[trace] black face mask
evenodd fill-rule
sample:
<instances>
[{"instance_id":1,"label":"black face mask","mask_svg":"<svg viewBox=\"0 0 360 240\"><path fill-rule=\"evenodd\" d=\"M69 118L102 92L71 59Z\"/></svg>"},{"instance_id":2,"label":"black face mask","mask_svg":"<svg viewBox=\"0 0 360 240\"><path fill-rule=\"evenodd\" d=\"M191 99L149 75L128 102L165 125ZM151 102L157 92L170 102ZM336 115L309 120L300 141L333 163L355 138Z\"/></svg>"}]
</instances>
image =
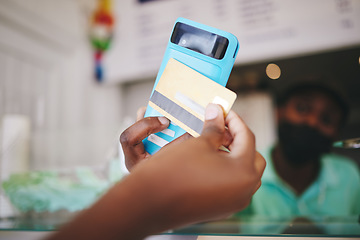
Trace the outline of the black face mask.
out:
<instances>
[{"instance_id":1,"label":"black face mask","mask_svg":"<svg viewBox=\"0 0 360 240\"><path fill-rule=\"evenodd\" d=\"M282 122L279 124L278 133L280 146L287 160L291 165L296 166L300 166L310 161L319 161L321 155L330 151L332 144L332 139L326 136L317 130L307 125L292 124L287 122Z\"/></svg>"}]
</instances>

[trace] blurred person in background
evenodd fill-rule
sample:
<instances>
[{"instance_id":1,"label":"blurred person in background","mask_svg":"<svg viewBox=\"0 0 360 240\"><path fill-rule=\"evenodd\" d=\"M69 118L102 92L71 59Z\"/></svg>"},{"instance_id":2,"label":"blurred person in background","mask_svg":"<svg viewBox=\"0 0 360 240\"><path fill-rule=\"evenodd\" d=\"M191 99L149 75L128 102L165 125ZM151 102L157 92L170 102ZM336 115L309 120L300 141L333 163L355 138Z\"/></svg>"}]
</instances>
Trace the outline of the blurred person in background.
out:
<instances>
[{"instance_id":1,"label":"blurred person in background","mask_svg":"<svg viewBox=\"0 0 360 240\"><path fill-rule=\"evenodd\" d=\"M360 176L358 167L354 161L345 157L331 153L332 145L346 121L348 114L348 106L339 93L333 89L323 84L311 82L305 82L292 87L277 97L276 113L278 130L278 142L272 147L262 153L267 162L267 166L262 177L262 186L257 193L253 196L252 201L248 208L234 216L263 216L273 218L304 216L357 216L360 212Z\"/></svg>"},{"instance_id":2,"label":"blurred person in background","mask_svg":"<svg viewBox=\"0 0 360 240\"><path fill-rule=\"evenodd\" d=\"M262 178L262 186L253 197L248 208L234 216L261 216L270 219L278 219L285 218L291 220L295 224L306 224L305 233L320 233L324 231L312 223L317 220L312 217L335 216L357 216L360 212L360 177L357 165L352 160L342 156L330 153L333 142L346 122L348 114L348 107L341 95L331 88L321 84L313 83L305 83L294 86L278 96L276 111L278 130L278 142L272 147L263 153L268 165ZM168 120L162 117L156 118L143 118L144 108L138 112L138 121L130 128L125 131L121 142L124 150L127 168L131 171L152 157L145 151L141 140L153 133L167 128ZM255 224L250 224L255 232L260 233L265 229L261 229ZM175 145L190 137L186 134L180 139L170 145ZM281 225L278 232L290 232ZM242 232L246 232L246 226L240 226Z\"/></svg>"},{"instance_id":3,"label":"blurred person in background","mask_svg":"<svg viewBox=\"0 0 360 240\"><path fill-rule=\"evenodd\" d=\"M268 164L262 178L262 186L254 196L249 207L234 216L261 216L275 218L285 217L290 219L300 216L357 216L360 212L360 176L358 167L354 161L344 156L331 153L332 144L345 124L349 113L348 105L341 95L334 89L321 83L305 81L289 88L277 97L276 113L278 129L278 142L273 146L262 153ZM149 157L142 145L141 140L150 134L163 130L166 126L161 126L161 121L167 121L162 118L143 119L145 108L139 110L137 120L136 127L127 130L127 138L122 143L124 149L127 167L130 171L137 163L142 162ZM189 137L186 133L178 142Z\"/></svg>"}]
</instances>

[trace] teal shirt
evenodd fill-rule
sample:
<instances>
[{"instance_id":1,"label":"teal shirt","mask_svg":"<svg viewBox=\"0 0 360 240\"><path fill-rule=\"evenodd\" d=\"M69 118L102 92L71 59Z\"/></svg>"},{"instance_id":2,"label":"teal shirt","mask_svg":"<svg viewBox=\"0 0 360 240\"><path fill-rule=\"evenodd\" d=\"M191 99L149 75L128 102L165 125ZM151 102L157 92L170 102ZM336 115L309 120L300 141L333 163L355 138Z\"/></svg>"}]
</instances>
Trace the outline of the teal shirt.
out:
<instances>
[{"instance_id":1,"label":"teal shirt","mask_svg":"<svg viewBox=\"0 0 360 240\"><path fill-rule=\"evenodd\" d=\"M359 215L360 211L360 176L358 166L351 160L339 155L333 154L324 155L321 160L322 167L319 175L316 181L301 195L297 196L290 186L285 183L276 173L272 163L271 154L272 148L262 154L267 161L267 165L262 178L262 185L253 197L250 207L240 215L247 213L253 214L259 216L263 216L275 218L283 217L306 216L350 216Z\"/></svg>"}]
</instances>

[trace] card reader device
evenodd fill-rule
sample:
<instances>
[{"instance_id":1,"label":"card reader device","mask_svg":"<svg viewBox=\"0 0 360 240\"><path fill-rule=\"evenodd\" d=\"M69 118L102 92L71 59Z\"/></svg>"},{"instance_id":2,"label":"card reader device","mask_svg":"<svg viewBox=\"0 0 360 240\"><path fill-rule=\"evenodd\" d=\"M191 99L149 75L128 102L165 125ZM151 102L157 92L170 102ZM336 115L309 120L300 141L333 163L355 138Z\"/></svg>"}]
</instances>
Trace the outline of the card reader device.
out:
<instances>
[{"instance_id":1,"label":"card reader device","mask_svg":"<svg viewBox=\"0 0 360 240\"><path fill-rule=\"evenodd\" d=\"M199 23L183 18L178 18L175 23L159 70L155 82L150 98L153 97L154 93L158 94L155 90L169 61L173 64L174 60L180 63L222 86L225 86L227 82L235 61L238 52L239 46L238 40L233 34ZM145 149L148 153L153 154L158 151L162 147L187 132L175 123L171 122L168 128L160 132L152 134L143 141ZM144 117L155 116L164 116L159 111L155 110L152 106L148 105L146 112ZM193 79L194 84L196 84L196 79Z\"/></svg>"}]
</instances>

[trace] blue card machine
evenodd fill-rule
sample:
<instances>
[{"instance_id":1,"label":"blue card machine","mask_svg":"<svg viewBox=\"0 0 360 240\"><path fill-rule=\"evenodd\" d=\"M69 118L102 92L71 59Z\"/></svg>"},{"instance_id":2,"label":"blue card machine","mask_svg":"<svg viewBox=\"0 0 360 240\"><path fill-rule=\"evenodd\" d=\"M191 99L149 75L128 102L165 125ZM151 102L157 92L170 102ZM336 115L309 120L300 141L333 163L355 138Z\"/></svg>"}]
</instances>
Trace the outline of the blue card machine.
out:
<instances>
[{"instance_id":1,"label":"blue card machine","mask_svg":"<svg viewBox=\"0 0 360 240\"><path fill-rule=\"evenodd\" d=\"M164 56L151 94L153 94L155 88L170 58L172 58L184 64L223 86L225 86L227 82L233 66L238 51L239 45L237 38L233 34L208 26L183 18L177 18ZM171 122L167 130L153 134L143 140L145 149L148 153L153 154L158 151L162 147L185 133L183 129ZM148 105L146 110L145 117L154 116L163 116L160 113Z\"/></svg>"}]
</instances>

